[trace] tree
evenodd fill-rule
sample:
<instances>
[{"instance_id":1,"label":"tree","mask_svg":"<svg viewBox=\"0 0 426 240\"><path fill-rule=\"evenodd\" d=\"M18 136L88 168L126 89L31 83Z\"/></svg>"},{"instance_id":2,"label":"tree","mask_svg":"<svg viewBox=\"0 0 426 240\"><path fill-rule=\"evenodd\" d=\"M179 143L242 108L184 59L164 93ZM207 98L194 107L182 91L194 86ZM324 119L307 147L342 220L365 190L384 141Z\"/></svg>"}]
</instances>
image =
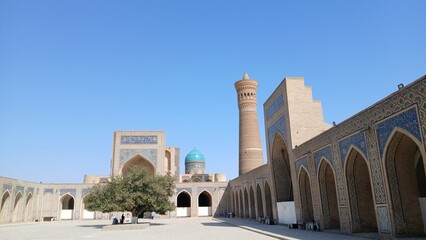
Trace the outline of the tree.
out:
<instances>
[{"instance_id":1,"label":"tree","mask_svg":"<svg viewBox=\"0 0 426 240\"><path fill-rule=\"evenodd\" d=\"M151 174L149 171L135 167L131 167L125 176L117 176L112 178L110 182L97 184L92 188L87 197L87 209L91 211L111 212L120 211L127 211L131 212L133 217L137 217L141 213L153 211L160 214L164 214L175 209L174 205L170 200L175 187L173 178L169 174L164 176Z\"/></svg>"}]
</instances>

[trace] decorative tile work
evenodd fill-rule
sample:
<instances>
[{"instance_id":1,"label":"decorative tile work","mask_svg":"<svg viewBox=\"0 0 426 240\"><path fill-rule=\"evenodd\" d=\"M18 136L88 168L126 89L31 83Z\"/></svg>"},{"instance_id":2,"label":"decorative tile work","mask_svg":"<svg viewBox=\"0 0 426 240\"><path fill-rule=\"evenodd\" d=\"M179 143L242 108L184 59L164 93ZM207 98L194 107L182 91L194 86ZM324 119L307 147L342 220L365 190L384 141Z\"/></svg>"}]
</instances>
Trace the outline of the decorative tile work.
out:
<instances>
[{"instance_id":1,"label":"decorative tile work","mask_svg":"<svg viewBox=\"0 0 426 240\"><path fill-rule=\"evenodd\" d=\"M29 187L27 191L29 192L27 193L31 193L34 194L34 188L33 187Z\"/></svg>"},{"instance_id":2,"label":"decorative tile work","mask_svg":"<svg viewBox=\"0 0 426 240\"><path fill-rule=\"evenodd\" d=\"M214 192L214 188L212 187L208 187L206 188L202 187L198 187L198 192L199 194L205 190L211 194L212 196Z\"/></svg>"},{"instance_id":3,"label":"decorative tile work","mask_svg":"<svg viewBox=\"0 0 426 240\"><path fill-rule=\"evenodd\" d=\"M296 161L296 173L299 173L301 165L302 167L303 165L306 169L310 169L308 167L308 158L309 157L305 156L301 158Z\"/></svg>"},{"instance_id":4,"label":"decorative tile work","mask_svg":"<svg viewBox=\"0 0 426 240\"><path fill-rule=\"evenodd\" d=\"M377 145L377 140L376 136L375 131L370 130L365 132L366 136L367 143L369 155L370 167L370 175L372 179L373 189L374 189L373 194L374 192L375 200L376 204L386 204L385 186L384 185L383 172L379 156L379 153Z\"/></svg>"},{"instance_id":5,"label":"decorative tile work","mask_svg":"<svg viewBox=\"0 0 426 240\"><path fill-rule=\"evenodd\" d=\"M44 189L43 191L43 195L49 194L49 193L53 194L54 193L53 188L47 188L49 189Z\"/></svg>"},{"instance_id":6,"label":"decorative tile work","mask_svg":"<svg viewBox=\"0 0 426 240\"><path fill-rule=\"evenodd\" d=\"M271 126L268 130L268 136L269 140L268 142L270 146L269 145L270 150L272 148L271 144L272 144L276 133L278 132L282 135L285 140L287 136L286 133L286 124L284 116L280 116L280 118L273 124Z\"/></svg>"},{"instance_id":7,"label":"decorative tile work","mask_svg":"<svg viewBox=\"0 0 426 240\"><path fill-rule=\"evenodd\" d=\"M381 206L377 207L377 215L379 231L383 233L390 233L391 230L389 217L387 207L385 206Z\"/></svg>"},{"instance_id":8,"label":"decorative tile work","mask_svg":"<svg viewBox=\"0 0 426 240\"><path fill-rule=\"evenodd\" d=\"M283 95L280 95L270 107L266 110L266 114L267 118L268 119L273 116L273 115L283 104Z\"/></svg>"},{"instance_id":9,"label":"decorative tile work","mask_svg":"<svg viewBox=\"0 0 426 240\"><path fill-rule=\"evenodd\" d=\"M340 218L341 228L343 232L350 232L349 216L348 209L346 206L342 206L341 208L340 206Z\"/></svg>"},{"instance_id":10,"label":"decorative tile work","mask_svg":"<svg viewBox=\"0 0 426 240\"><path fill-rule=\"evenodd\" d=\"M12 185L8 184L3 184L3 187L4 191L9 190L11 193L12 191Z\"/></svg>"},{"instance_id":11,"label":"decorative tile work","mask_svg":"<svg viewBox=\"0 0 426 240\"><path fill-rule=\"evenodd\" d=\"M17 192L21 191L23 194L24 192L25 187L23 186L16 186L16 190Z\"/></svg>"},{"instance_id":12,"label":"decorative tile work","mask_svg":"<svg viewBox=\"0 0 426 240\"><path fill-rule=\"evenodd\" d=\"M119 165L121 166L128 160L134 156L138 154L142 155L145 158L151 162L156 168L157 164L157 149L122 149L121 151L120 149Z\"/></svg>"},{"instance_id":13,"label":"decorative tile work","mask_svg":"<svg viewBox=\"0 0 426 240\"><path fill-rule=\"evenodd\" d=\"M182 191L186 191L190 194L192 194L192 188L176 188L176 191L177 195L181 193Z\"/></svg>"},{"instance_id":14,"label":"decorative tile work","mask_svg":"<svg viewBox=\"0 0 426 240\"><path fill-rule=\"evenodd\" d=\"M317 173L320 161L323 157L329 161L332 165L333 168L335 168L334 164L333 163L333 158L331 148L332 147L328 146L324 148L313 153L314 157L315 169Z\"/></svg>"},{"instance_id":15,"label":"decorative tile work","mask_svg":"<svg viewBox=\"0 0 426 240\"><path fill-rule=\"evenodd\" d=\"M368 154L365 141L365 136L364 132L360 132L356 134L355 134L343 139L344 140L339 141L339 145L341 156L342 166L345 166L345 162L347 157L348 152L351 146L352 145L356 147L363 153L366 158L367 161L368 159Z\"/></svg>"},{"instance_id":16,"label":"decorative tile work","mask_svg":"<svg viewBox=\"0 0 426 240\"><path fill-rule=\"evenodd\" d=\"M90 192L91 189L89 188L84 188L86 189L82 189L82 193L81 194L83 197Z\"/></svg>"},{"instance_id":17,"label":"decorative tile work","mask_svg":"<svg viewBox=\"0 0 426 240\"><path fill-rule=\"evenodd\" d=\"M384 147L389 137L393 130L397 127L404 129L410 133L421 142L422 142L420 131L419 124L417 116L416 108L411 108L411 109L395 116L377 125L377 135L379 143L379 147L381 156L383 156Z\"/></svg>"},{"instance_id":18,"label":"decorative tile work","mask_svg":"<svg viewBox=\"0 0 426 240\"><path fill-rule=\"evenodd\" d=\"M399 191L399 187L398 180L397 176L394 156L398 145L394 142L399 142L404 134L397 132L393 140L389 147L389 154L387 155L386 164L387 168L388 178L390 189L391 198L396 226L396 232L398 233L402 232L405 227L406 227L402 204L401 196Z\"/></svg>"},{"instance_id":19,"label":"decorative tile work","mask_svg":"<svg viewBox=\"0 0 426 240\"><path fill-rule=\"evenodd\" d=\"M69 194L75 198L76 196L76 189L60 189L60 196L61 196L68 193Z\"/></svg>"},{"instance_id":20,"label":"decorative tile work","mask_svg":"<svg viewBox=\"0 0 426 240\"><path fill-rule=\"evenodd\" d=\"M122 136L121 139L121 144L157 144L158 142L158 137L154 135L155 136Z\"/></svg>"}]
</instances>

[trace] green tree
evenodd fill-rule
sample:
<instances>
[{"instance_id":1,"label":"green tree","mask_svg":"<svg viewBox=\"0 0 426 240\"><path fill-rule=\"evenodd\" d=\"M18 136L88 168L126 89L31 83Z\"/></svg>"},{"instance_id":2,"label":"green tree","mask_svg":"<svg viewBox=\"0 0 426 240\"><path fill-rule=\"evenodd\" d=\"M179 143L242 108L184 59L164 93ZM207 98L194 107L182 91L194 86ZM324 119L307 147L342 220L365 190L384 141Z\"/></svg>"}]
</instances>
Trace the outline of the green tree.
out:
<instances>
[{"instance_id":1,"label":"green tree","mask_svg":"<svg viewBox=\"0 0 426 240\"><path fill-rule=\"evenodd\" d=\"M131 212L133 217L137 217L141 213L153 211L160 214L164 214L175 209L174 205L170 200L175 187L173 178L169 174L164 176L151 174L148 170L132 167L125 176L117 176L112 178L110 182L97 184L92 188L87 197L87 209L91 211L111 212L120 211L126 211Z\"/></svg>"}]
</instances>

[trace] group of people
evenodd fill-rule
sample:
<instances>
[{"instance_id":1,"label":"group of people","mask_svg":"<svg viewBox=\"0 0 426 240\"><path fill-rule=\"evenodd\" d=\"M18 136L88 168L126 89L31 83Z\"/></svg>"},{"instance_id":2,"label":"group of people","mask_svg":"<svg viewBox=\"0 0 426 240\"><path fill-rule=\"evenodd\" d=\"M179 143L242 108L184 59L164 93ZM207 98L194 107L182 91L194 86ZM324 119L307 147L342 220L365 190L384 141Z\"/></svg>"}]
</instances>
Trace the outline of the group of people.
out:
<instances>
[{"instance_id":1,"label":"group of people","mask_svg":"<svg viewBox=\"0 0 426 240\"><path fill-rule=\"evenodd\" d=\"M126 217L125 218L124 212L121 216L120 220L115 217L115 216L114 214L112 218L112 222L113 226L115 224L123 224ZM150 214L150 218L153 219L154 219L155 215L155 212L151 212ZM127 217L130 218L129 214L127 214Z\"/></svg>"}]
</instances>

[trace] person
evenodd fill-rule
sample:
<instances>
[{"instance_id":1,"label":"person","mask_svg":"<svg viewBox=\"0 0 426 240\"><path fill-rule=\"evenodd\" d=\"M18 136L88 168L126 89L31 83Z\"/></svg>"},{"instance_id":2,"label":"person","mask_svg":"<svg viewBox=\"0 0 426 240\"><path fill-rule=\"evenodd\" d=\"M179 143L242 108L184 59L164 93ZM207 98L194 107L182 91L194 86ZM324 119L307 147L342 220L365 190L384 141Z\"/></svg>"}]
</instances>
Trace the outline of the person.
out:
<instances>
[{"instance_id":1,"label":"person","mask_svg":"<svg viewBox=\"0 0 426 240\"><path fill-rule=\"evenodd\" d=\"M124 217L125 219L124 212L121 217L120 223L123 224L124 222Z\"/></svg>"},{"instance_id":2,"label":"person","mask_svg":"<svg viewBox=\"0 0 426 240\"><path fill-rule=\"evenodd\" d=\"M154 219L155 213L153 210L151 213L151 219Z\"/></svg>"}]
</instances>

